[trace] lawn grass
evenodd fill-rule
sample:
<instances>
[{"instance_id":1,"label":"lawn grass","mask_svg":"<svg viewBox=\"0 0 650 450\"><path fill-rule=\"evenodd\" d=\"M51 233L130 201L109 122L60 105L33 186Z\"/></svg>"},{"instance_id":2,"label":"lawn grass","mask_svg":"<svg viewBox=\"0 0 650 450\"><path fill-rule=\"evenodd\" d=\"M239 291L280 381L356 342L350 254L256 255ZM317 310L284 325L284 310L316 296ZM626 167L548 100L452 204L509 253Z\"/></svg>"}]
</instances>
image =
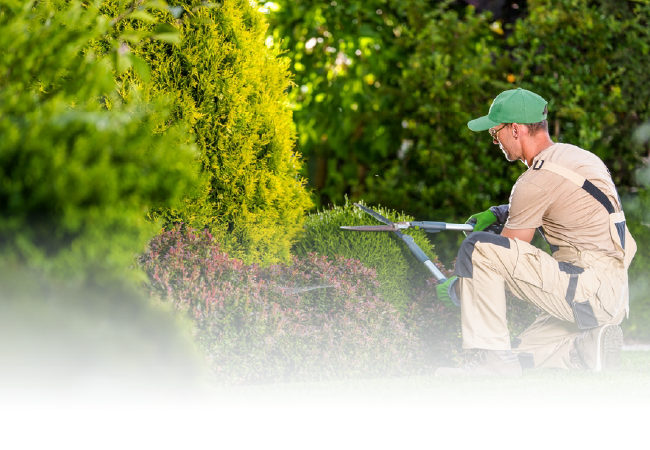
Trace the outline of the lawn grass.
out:
<instances>
[{"instance_id":1,"label":"lawn grass","mask_svg":"<svg viewBox=\"0 0 650 450\"><path fill-rule=\"evenodd\" d=\"M406 402L416 405L449 404L489 405L497 399L502 404L552 404L556 402L583 404L599 404L605 402L621 402L631 406L650 405L650 351L623 351L622 356L622 365L619 370L594 373L548 369L544 370L526 370L521 378L495 377L437 377L433 375L411 377L325 382L279 384L222 388L215 389L215 398L227 401L280 403L308 401L335 403L340 401L365 403Z\"/></svg>"},{"instance_id":2,"label":"lawn grass","mask_svg":"<svg viewBox=\"0 0 650 450\"><path fill-rule=\"evenodd\" d=\"M313 383L279 384L215 389L210 417L221 417L228 433L238 441L243 437L254 449L272 442L282 448L365 449L542 449L641 449L650 446L647 429L650 406L650 351L624 351L622 355L622 367L618 371L591 373L548 370L526 371L520 378L443 378L432 375L412 377Z\"/></svg>"},{"instance_id":3,"label":"lawn grass","mask_svg":"<svg viewBox=\"0 0 650 450\"><path fill-rule=\"evenodd\" d=\"M50 448L58 443L67 449L171 449L188 448L332 450L491 449L559 450L570 449L644 449L649 447L647 412L650 408L650 351L625 351L621 370L611 372L585 373L549 370L525 371L521 378L442 378L431 376L212 388L198 396L180 400L163 393L157 398L130 398L133 392L117 393L115 398L71 398L63 394L53 402L0 402L0 421L4 425L0 437L0 448Z\"/></svg>"}]
</instances>

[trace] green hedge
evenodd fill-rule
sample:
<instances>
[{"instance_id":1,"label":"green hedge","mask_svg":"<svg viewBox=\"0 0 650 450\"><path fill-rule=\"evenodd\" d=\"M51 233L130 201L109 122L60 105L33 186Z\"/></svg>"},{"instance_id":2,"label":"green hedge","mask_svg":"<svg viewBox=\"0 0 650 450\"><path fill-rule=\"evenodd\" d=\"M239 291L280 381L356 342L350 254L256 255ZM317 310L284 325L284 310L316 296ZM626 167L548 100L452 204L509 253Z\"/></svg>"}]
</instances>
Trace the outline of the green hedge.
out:
<instances>
[{"instance_id":1,"label":"green hedge","mask_svg":"<svg viewBox=\"0 0 650 450\"><path fill-rule=\"evenodd\" d=\"M4 1L0 21L0 179L0 259L26 264L59 276L81 278L93 271L123 275L124 269L132 264L133 257L160 227L146 220L147 212L154 207L170 207L194 185L196 177L192 164L195 148L185 140L185 132L180 126L171 127L166 134L154 134L153 130L160 118L166 115L164 102L149 104L134 97L125 102L116 97L112 62L118 52L82 55L82 50L90 41L110 32L112 25L99 14L96 6L61 0L27 5L21 1ZM128 53L123 52L119 57L128 58Z\"/></svg>"},{"instance_id":2,"label":"green hedge","mask_svg":"<svg viewBox=\"0 0 650 450\"><path fill-rule=\"evenodd\" d=\"M313 252L330 258L341 257L358 259L366 266L376 270L381 287L382 296L402 311L409 303L413 291L426 285L427 280L434 277L412 254L404 242L391 232L366 232L343 230L339 226L384 225L347 201L343 206L336 206L309 215L306 221L305 230L299 241L294 245L293 252L300 257L304 257ZM435 262L437 258L423 230L408 229L403 232L412 237L424 252ZM384 208L372 208L393 222L411 221L413 217Z\"/></svg>"},{"instance_id":3,"label":"green hedge","mask_svg":"<svg viewBox=\"0 0 650 450\"><path fill-rule=\"evenodd\" d=\"M302 164L299 154L295 152L292 114L285 91L291 84L288 61L280 56L279 48L265 46L264 35L267 27L263 15L248 0L226 0L220 3L207 3L197 0L170 2L171 8L150 11L151 17L142 15L120 22L113 36L97 40L91 48L103 52L115 45L130 46L133 53L151 66L150 77L145 77L133 68L117 76L123 98L133 86L145 98L167 97L173 105L170 120L158 123L158 131L165 132L170 124L181 123L189 128L201 152L197 162L202 174L203 184L179 206L159 210L156 216L164 219L167 229L180 222L197 229L209 228L231 254L248 262L269 263L288 260L291 243L301 229L305 210L311 207L311 201L299 174ZM178 43L153 41L134 46L117 35L136 35L145 32L178 33ZM107 17L114 18L120 13L120 1L103 2L102 11ZM153 17L165 24L162 28L151 21Z\"/></svg>"}]
</instances>

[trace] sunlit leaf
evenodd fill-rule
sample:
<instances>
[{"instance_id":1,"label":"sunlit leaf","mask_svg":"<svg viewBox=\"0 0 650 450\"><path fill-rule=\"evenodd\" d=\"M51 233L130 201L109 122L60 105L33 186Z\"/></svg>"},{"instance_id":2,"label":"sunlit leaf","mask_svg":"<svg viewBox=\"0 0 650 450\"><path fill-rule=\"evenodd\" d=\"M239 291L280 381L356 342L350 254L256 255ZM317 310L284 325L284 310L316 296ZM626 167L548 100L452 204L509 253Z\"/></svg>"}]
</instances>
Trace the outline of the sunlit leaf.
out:
<instances>
[{"instance_id":1,"label":"sunlit leaf","mask_svg":"<svg viewBox=\"0 0 650 450\"><path fill-rule=\"evenodd\" d=\"M129 54L130 61L133 68L142 80L142 81L146 82L150 81L151 76L149 64L139 57L133 54Z\"/></svg>"},{"instance_id":2,"label":"sunlit leaf","mask_svg":"<svg viewBox=\"0 0 650 450\"><path fill-rule=\"evenodd\" d=\"M128 18L133 19L140 20L153 23L157 21L156 20L155 17L145 11L141 10L137 10L129 14Z\"/></svg>"}]
</instances>

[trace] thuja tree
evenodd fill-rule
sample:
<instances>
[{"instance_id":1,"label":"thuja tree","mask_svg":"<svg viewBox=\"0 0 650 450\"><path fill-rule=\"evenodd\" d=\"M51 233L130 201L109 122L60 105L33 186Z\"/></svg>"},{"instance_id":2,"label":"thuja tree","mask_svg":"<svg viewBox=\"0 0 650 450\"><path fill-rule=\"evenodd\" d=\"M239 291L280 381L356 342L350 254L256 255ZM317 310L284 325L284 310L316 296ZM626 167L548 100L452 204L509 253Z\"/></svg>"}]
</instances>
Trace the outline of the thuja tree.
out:
<instances>
[{"instance_id":1,"label":"thuja tree","mask_svg":"<svg viewBox=\"0 0 650 450\"><path fill-rule=\"evenodd\" d=\"M113 24L100 15L96 5L61 0L48 2L5 1L0 8L0 196L0 262L7 264L19 263L59 276L82 278L94 268L108 275L132 265L132 258L155 232L155 225L145 219L148 209L157 205L172 206L194 182L192 145L184 144L183 130L174 126L165 135L152 133L155 124L164 116L164 104L149 105L132 96L127 104L116 97L113 72L120 64L135 61L127 50L83 55L82 49L92 40L110 32ZM133 11L124 9L123 18Z\"/></svg>"},{"instance_id":2,"label":"thuja tree","mask_svg":"<svg viewBox=\"0 0 650 450\"><path fill-rule=\"evenodd\" d=\"M300 174L301 164L300 155L295 152L292 115L285 92L291 83L287 60L280 57L278 48L265 46L266 24L262 13L249 0L226 0L216 5L194 1L170 2L170 8L147 11L144 3L137 18L120 22L113 36L98 40L93 47L97 51L105 51L115 45L127 47L151 67L149 78L132 69L116 77L122 85L121 96L129 96L127 86L134 86L147 98L167 97L173 103L171 120L159 123L159 132L164 133L170 124L183 123L188 125L201 151L197 161L202 174L202 185L178 207L160 209L158 213L169 227L181 222L192 228L209 230L230 254L247 262L269 263L288 260L291 243L301 228L305 210L312 206ZM137 36L144 32L166 33L178 31L178 43L149 41L138 46L119 36ZM102 10L109 19L120 15L120 1L105 1ZM166 23L166 27L154 24L155 20Z\"/></svg>"}]
</instances>

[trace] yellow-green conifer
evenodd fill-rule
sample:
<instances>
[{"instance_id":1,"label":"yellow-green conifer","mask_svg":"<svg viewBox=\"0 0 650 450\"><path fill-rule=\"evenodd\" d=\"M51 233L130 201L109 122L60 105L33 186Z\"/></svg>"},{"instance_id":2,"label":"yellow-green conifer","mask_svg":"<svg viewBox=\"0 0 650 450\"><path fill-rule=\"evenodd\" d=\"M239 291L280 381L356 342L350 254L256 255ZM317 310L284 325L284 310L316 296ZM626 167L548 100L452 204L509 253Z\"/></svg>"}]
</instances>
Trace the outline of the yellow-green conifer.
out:
<instances>
[{"instance_id":1,"label":"yellow-green conifer","mask_svg":"<svg viewBox=\"0 0 650 450\"><path fill-rule=\"evenodd\" d=\"M280 56L278 47L268 48L265 44L266 23L262 13L249 0L225 0L217 5L194 1L169 2L169 7L156 10L143 4L157 19L157 26L143 14L141 18L124 21L119 33L137 33L157 27L160 33L178 30L178 43L151 41L139 46L107 39L96 42L94 51L104 51L112 45L130 45L132 52L150 65L150 76L147 81L133 69L118 75L122 96L135 87L146 98L167 97L173 104L172 122L187 122L201 151L198 163L203 171L203 185L192 195L187 197L181 207L158 212L169 225L180 222L197 229L209 228L230 255L250 262L269 263L288 260L291 244L303 224L305 210L312 205L299 171L301 166L300 156L294 152L295 136L286 91L291 82L287 59ZM103 12L113 19L121 9L117 0L108 0L103 5ZM163 132L168 123L161 123L159 131Z\"/></svg>"}]
</instances>

